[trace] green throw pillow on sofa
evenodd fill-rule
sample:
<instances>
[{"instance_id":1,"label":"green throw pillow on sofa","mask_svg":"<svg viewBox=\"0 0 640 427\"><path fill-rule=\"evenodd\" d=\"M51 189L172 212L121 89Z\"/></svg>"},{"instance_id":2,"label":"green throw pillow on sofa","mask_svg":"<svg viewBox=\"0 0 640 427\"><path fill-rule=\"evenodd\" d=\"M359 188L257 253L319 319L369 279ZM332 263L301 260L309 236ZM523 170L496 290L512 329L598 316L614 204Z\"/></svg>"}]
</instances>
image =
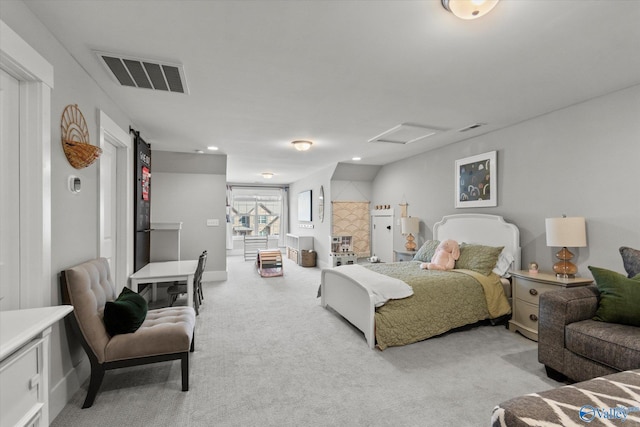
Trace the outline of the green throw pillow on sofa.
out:
<instances>
[{"instance_id":1,"label":"green throw pillow on sofa","mask_svg":"<svg viewBox=\"0 0 640 427\"><path fill-rule=\"evenodd\" d=\"M594 320L605 321L603 322L624 324L636 326L640 326L640 274L633 278L629 278L619 273L601 268L588 266L595 280L600 293L600 298L599 305Z\"/></svg>"},{"instance_id":2,"label":"green throw pillow on sofa","mask_svg":"<svg viewBox=\"0 0 640 427\"><path fill-rule=\"evenodd\" d=\"M436 249L441 242L438 240L427 240L420 248L415 255L413 261L430 262L434 254Z\"/></svg>"},{"instance_id":3,"label":"green throw pillow on sofa","mask_svg":"<svg viewBox=\"0 0 640 427\"><path fill-rule=\"evenodd\" d=\"M106 302L104 312L104 321L107 332L112 336L119 334L123 334L135 332L142 324L145 320L148 309L147 302L142 296L130 289L125 287L115 301L110 301Z\"/></svg>"},{"instance_id":4,"label":"green throw pillow on sofa","mask_svg":"<svg viewBox=\"0 0 640 427\"><path fill-rule=\"evenodd\" d=\"M486 276L492 272L504 247L496 247L473 244L462 243L460 246L460 256L455 265L455 269L466 269L475 271Z\"/></svg>"}]
</instances>

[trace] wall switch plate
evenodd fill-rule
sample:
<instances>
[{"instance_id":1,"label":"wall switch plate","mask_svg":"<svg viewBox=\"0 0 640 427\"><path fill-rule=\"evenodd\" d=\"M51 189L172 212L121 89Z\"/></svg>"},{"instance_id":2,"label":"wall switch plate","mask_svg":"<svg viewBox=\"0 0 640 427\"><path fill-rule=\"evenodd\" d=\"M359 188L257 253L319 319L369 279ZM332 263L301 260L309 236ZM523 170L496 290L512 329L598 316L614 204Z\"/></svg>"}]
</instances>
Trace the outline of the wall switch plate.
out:
<instances>
[{"instance_id":1,"label":"wall switch plate","mask_svg":"<svg viewBox=\"0 0 640 427\"><path fill-rule=\"evenodd\" d=\"M207 219L207 226L219 226L219 220L217 219Z\"/></svg>"}]
</instances>

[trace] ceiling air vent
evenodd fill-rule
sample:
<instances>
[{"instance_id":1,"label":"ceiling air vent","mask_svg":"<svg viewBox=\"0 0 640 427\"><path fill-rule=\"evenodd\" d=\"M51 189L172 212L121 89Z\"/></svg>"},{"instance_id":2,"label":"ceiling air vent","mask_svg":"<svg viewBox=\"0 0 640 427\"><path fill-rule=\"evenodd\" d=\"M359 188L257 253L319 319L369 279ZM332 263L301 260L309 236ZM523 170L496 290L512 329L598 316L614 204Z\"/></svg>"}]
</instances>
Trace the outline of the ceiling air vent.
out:
<instances>
[{"instance_id":1,"label":"ceiling air vent","mask_svg":"<svg viewBox=\"0 0 640 427\"><path fill-rule=\"evenodd\" d=\"M409 144L433 135L441 131L440 130L417 124L404 123L394 127L371 139L367 142L382 143Z\"/></svg>"},{"instance_id":2,"label":"ceiling air vent","mask_svg":"<svg viewBox=\"0 0 640 427\"><path fill-rule=\"evenodd\" d=\"M486 123L474 123L474 124L467 126L458 130L458 132L464 132L478 128L482 126L486 125Z\"/></svg>"},{"instance_id":3,"label":"ceiling air vent","mask_svg":"<svg viewBox=\"0 0 640 427\"><path fill-rule=\"evenodd\" d=\"M112 53L96 52L100 60L106 68L111 76L117 82L123 86L142 88L180 93L188 93L183 66L179 64L175 64L124 56Z\"/></svg>"}]
</instances>

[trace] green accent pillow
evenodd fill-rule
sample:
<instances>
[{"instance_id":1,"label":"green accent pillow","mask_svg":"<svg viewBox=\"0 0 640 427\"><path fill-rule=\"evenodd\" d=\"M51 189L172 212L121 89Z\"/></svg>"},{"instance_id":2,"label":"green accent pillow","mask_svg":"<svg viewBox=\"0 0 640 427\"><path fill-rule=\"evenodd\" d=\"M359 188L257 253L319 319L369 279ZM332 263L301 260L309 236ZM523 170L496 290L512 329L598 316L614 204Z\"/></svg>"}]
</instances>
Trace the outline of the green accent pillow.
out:
<instances>
[{"instance_id":1,"label":"green accent pillow","mask_svg":"<svg viewBox=\"0 0 640 427\"><path fill-rule=\"evenodd\" d=\"M462 243L460 246L460 256L455 265L455 269L466 269L475 271L486 276L492 272L504 247L496 247L473 244Z\"/></svg>"},{"instance_id":2,"label":"green accent pillow","mask_svg":"<svg viewBox=\"0 0 640 427\"><path fill-rule=\"evenodd\" d=\"M112 336L119 334L133 333L141 326L145 319L148 309L147 301L140 295L126 286L115 301L107 301L105 305L104 314L104 321L107 332Z\"/></svg>"},{"instance_id":3,"label":"green accent pillow","mask_svg":"<svg viewBox=\"0 0 640 427\"><path fill-rule=\"evenodd\" d=\"M605 322L623 324L635 326L640 326L640 275L630 278L625 277L624 275L610 270L589 266L589 268L595 280L600 293L600 299L598 308L593 319Z\"/></svg>"},{"instance_id":4,"label":"green accent pillow","mask_svg":"<svg viewBox=\"0 0 640 427\"><path fill-rule=\"evenodd\" d=\"M437 240L427 240L421 247L415 255L413 261L430 262L434 254L436 249L441 242Z\"/></svg>"}]
</instances>

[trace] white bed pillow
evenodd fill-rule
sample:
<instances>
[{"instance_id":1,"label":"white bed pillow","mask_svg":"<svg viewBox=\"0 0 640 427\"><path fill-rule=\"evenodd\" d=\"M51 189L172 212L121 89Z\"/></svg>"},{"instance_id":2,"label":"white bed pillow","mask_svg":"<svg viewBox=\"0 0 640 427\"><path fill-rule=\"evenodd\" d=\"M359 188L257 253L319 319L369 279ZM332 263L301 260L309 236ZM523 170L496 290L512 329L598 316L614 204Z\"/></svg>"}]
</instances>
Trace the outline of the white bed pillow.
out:
<instances>
[{"instance_id":1,"label":"white bed pillow","mask_svg":"<svg viewBox=\"0 0 640 427\"><path fill-rule=\"evenodd\" d=\"M503 249L493 270L494 273L501 277L505 276L508 272L511 265L515 259L511 253L507 252Z\"/></svg>"}]
</instances>

